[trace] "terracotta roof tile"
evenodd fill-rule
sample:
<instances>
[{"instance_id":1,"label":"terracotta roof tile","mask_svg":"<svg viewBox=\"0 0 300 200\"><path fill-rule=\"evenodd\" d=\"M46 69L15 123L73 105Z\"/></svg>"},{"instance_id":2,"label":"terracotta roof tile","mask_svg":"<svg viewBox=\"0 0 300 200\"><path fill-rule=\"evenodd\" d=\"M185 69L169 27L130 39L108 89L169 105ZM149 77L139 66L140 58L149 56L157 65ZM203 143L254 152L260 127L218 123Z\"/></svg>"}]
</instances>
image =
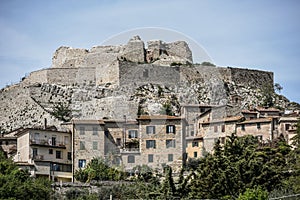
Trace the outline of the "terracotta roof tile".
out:
<instances>
[{"instance_id":1,"label":"terracotta roof tile","mask_svg":"<svg viewBox=\"0 0 300 200\"><path fill-rule=\"evenodd\" d=\"M178 116L174 116L162 115L142 115L138 118L136 119L139 120L182 120L183 118Z\"/></svg>"}]
</instances>

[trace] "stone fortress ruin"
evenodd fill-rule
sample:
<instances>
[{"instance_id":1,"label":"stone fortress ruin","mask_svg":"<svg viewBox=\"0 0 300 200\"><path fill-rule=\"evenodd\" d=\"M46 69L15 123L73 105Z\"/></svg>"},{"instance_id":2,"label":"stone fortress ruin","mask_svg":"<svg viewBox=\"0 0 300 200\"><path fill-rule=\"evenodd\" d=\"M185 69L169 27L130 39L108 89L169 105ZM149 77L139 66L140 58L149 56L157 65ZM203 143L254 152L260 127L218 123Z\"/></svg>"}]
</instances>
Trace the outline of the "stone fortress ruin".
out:
<instances>
[{"instance_id":1,"label":"stone fortress ruin","mask_svg":"<svg viewBox=\"0 0 300 200\"><path fill-rule=\"evenodd\" d=\"M237 114L241 109L263 104L265 98L263 92L266 88L273 91L273 72L227 67L218 67L205 64L194 64L191 51L187 43L183 41L179 41L168 43L159 40L153 41L148 41L146 46L139 36L133 36L126 45L108 46L94 46L90 50L67 47L61 47L56 50L52 59L52 67L32 72L19 83L2 89L0 95L1 106L0 111L0 126L6 130L10 130L22 126L26 127L42 125L45 117L49 124L58 125L62 123L51 114L55 105L61 103L69 107L72 112L72 117L78 119L123 119L124 115L129 119L135 119L138 114L159 114L163 106L168 104L176 115L180 115L180 106L184 104L231 105L232 109L228 113ZM281 106L285 106L287 101L281 101Z\"/></svg>"}]
</instances>

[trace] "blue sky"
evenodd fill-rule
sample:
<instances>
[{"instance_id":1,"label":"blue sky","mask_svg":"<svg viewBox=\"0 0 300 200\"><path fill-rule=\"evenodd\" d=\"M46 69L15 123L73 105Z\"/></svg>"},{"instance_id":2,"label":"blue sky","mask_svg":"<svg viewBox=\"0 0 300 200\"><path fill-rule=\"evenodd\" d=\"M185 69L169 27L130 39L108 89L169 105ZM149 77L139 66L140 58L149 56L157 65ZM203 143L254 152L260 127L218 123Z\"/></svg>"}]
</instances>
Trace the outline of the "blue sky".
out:
<instances>
[{"instance_id":1,"label":"blue sky","mask_svg":"<svg viewBox=\"0 0 300 200\"><path fill-rule=\"evenodd\" d=\"M232 0L222 1L213 0L207 1L195 0L185 1L167 0L163 1L155 0L144 1L136 0L129 1L101 0L72 1L62 0L41 1L37 0L0 0L0 88L13 82L18 82L26 73L51 66L51 59L55 50L62 45L88 49L93 46L101 44L110 37L123 31L144 27L160 27L178 31L193 39L205 49L215 64L222 66L240 67L265 70L274 72L275 81L283 86L282 94L286 95L292 101L300 102L300 93L298 88L300 84L300 29L300 1L294 0L279 1L281 0L249 1Z\"/></svg>"}]
</instances>

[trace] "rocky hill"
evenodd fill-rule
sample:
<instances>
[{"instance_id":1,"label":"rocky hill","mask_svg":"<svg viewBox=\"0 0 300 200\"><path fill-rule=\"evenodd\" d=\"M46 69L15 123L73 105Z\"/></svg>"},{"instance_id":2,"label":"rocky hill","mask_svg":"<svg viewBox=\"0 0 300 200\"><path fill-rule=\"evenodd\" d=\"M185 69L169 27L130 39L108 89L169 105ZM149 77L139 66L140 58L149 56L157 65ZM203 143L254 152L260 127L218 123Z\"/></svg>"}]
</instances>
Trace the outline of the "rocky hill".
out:
<instances>
[{"instance_id":1,"label":"rocky hill","mask_svg":"<svg viewBox=\"0 0 300 200\"><path fill-rule=\"evenodd\" d=\"M226 115L236 115L243 109L258 106L276 106L283 109L293 106L298 106L298 104L291 104L285 97L274 94L273 72L227 67L217 67L210 63L193 64L191 51L186 42L182 41L167 43L160 41L148 41L146 48L144 42L136 35L126 45L112 46L97 46L89 50L83 49L75 49L68 47L59 47L53 55L52 67L33 72L17 84L1 89L0 94L0 128L7 131L21 127L42 126L45 118L52 125L58 126L63 121L67 121L72 118L97 119L102 118L123 119L125 114L128 119L135 119L138 114L158 114L167 110L178 115L182 104L230 105Z\"/></svg>"}]
</instances>

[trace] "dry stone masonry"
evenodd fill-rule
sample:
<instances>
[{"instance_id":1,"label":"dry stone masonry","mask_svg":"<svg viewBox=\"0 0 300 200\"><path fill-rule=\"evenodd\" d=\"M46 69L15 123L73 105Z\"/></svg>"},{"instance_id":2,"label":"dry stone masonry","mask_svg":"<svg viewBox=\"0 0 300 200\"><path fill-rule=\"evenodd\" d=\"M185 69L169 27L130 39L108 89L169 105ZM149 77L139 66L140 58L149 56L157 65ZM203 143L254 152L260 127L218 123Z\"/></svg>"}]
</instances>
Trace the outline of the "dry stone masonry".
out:
<instances>
[{"instance_id":1,"label":"dry stone masonry","mask_svg":"<svg viewBox=\"0 0 300 200\"><path fill-rule=\"evenodd\" d=\"M266 88L273 92L273 72L235 68L207 66L198 64L193 64L192 53L187 43L183 41L168 43L159 40L148 41L146 46L139 36L133 36L126 45L114 46L96 46L88 50L66 47L61 47L56 50L52 59L52 67L35 71L19 83L2 89L0 93L0 126L7 131L21 127L41 126L45 117L49 124L59 126L60 122L51 115L54 105L61 102L68 106L72 111L73 118L84 119L99 119L103 118L122 119L126 115L128 119L135 119L138 113L159 114L164 104L169 104L175 114L179 114L180 106L184 104L207 104L222 105L229 104L238 109L231 109L234 115L242 109L263 104L265 96L264 92ZM280 104L286 107L288 100L281 97Z\"/></svg>"}]
</instances>

